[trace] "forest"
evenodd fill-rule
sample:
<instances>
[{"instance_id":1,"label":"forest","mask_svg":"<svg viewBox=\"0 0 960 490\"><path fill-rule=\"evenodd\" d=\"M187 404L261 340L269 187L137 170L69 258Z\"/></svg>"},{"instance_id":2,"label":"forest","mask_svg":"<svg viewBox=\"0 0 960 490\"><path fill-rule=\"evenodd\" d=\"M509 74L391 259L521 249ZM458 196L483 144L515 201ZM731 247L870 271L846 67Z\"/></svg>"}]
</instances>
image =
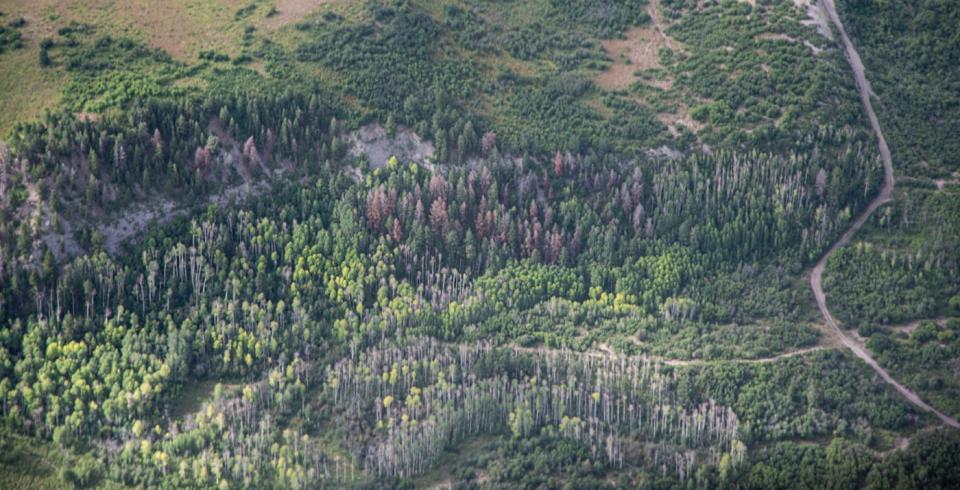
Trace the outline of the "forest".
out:
<instances>
[{"instance_id":1,"label":"forest","mask_svg":"<svg viewBox=\"0 0 960 490\"><path fill-rule=\"evenodd\" d=\"M184 53L97 18L37 14L18 6L0 16L0 68L24 59L62 94L54 107L4 128L0 145L0 473L1 488L501 488L952 488L960 484L960 433L891 387L880 368L947 417L960 416L960 193L948 136L952 105L943 98L939 125L927 118L929 101L899 96L894 76L948 95L956 27L936 19L950 7L932 0L898 10L880 0L842 0L839 11L877 86L879 111L899 175L890 200L876 207L850 245L830 250L885 186L881 154L838 39L816 30L802 1L382 1L332 2L297 17L288 3L257 0L237 8L209 0L222 15L224 38ZM664 44L616 89L599 77L632 63L636 52L613 53L611 42ZM826 260L823 285L839 329L827 328L807 280L819 259ZM879 365L875 369L849 351L842 340L860 343ZM414 159L398 141L413 141L429 155ZM384 135L371 143L358 136L371 127ZM369 147L381 145L391 157L377 160ZM918 54L906 65L891 61L903 53ZM908 36L886 44L890 31Z\"/></svg>"}]
</instances>

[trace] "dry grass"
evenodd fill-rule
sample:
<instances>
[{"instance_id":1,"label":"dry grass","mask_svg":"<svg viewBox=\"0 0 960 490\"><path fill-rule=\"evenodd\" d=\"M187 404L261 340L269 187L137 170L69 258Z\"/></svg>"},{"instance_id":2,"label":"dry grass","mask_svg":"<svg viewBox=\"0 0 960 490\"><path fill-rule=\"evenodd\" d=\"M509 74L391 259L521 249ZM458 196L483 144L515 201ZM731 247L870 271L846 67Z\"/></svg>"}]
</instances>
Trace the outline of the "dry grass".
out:
<instances>
[{"instance_id":1,"label":"dry grass","mask_svg":"<svg viewBox=\"0 0 960 490\"><path fill-rule=\"evenodd\" d=\"M754 37L755 40L774 41L784 41L792 43L798 42L797 38L781 33L762 33ZM814 55L818 54L823 50L806 40L802 40L803 44L809 48Z\"/></svg>"},{"instance_id":2,"label":"dry grass","mask_svg":"<svg viewBox=\"0 0 960 490\"><path fill-rule=\"evenodd\" d=\"M39 49L37 41L33 39L27 39L24 48L3 53L0 57L0 139L4 138L17 122L33 120L43 114L45 110L55 108L61 99L61 88L67 77L60 71L41 68L38 61Z\"/></svg>"},{"instance_id":3,"label":"dry grass","mask_svg":"<svg viewBox=\"0 0 960 490\"><path fill-rule=\"evenodd\" d=\"M195 62L200 51L213 50L235 56L241 52L245 26L251 25L261 30L275 30L298 21L322 7L333 5L345 8L357 2L349 0L213 0L43 0L3 0L0 8L9 18L24 17L28 22L23 31L25 48L0 54L0 118L0 138L7 136L16 122L35 119L45 111L59 105L63 88L70 78L58 67L41 68L38 61L40 41L45 38L56 38L58 29L75 22L93 25L98 35L132 38L167 52L176 59L187 62ZM238 19L237 11L253 3L258 7L248 16ZM265 17L271 6L275 6L277 15Z\"/></svg>"},{"instance_id":4,"label":"dry grass","mask_svg":"<svg viewBox=\"0 0 960 490\"><path fill-rule=\"evenodd\" d=\"M39 43L45 38L56 38L59 29L75 21L93 25L99 34L107 34L117 37L129 37L165 50L176 58L194 60L201 49L219 49L232 53L237 52L242 35L242 26L233 25L235 12L246 0L169 0L162 2L147 0L4 0L2 8L9 18L24 17L28 24L23 28L24 48L0 54L0 114L0 138L7 136L16 122L34 120L46 110L58 107L62 97L62 89L69 79L61 67L42 68L39 64Z\"/></svg>"},{"instance_id":5,"label":"dry grass","mask_svg":"<svg viewBox=\"0 0 960 490\"><path fill-rule=\"evenodd\" d=\"M684 46L665 33L671 25L662 15L659 0L651 0L646 9L651 21L646 25L627 30L625 39L602 41L602 47L613 62L606 70L598 74L594 80L599 87L608 91L625 90L638 82L652 87L656 90L667 91L675 90L672 77L662 75L667 72L660 62L660 51L665 48L675 51L682 51ZM680 103L670 112L660 112L656 114L657 119L666 125L670 133L675 136L680 133L680 128L685 127L696 134L704 126L690 116L690 106ZM644 100L637 98L637 102L647 105ZM650 76L650 72L659 72L658 76Z\"/></svg>"},{"instance_id":6,"label":"dry grass","mask_svg":"<svg viewBox=\"0 0 960 490\"><path fill-rule=\"evenodd\" d=\"M263 27L270 29L275 29L296 23L313 13L325 5L337 3L346 3L350 0L273 0L277 13L268 18L263 21Z\"/></svg>"},{"instance_id":7,"label":"dry grass","mask_svg":"<svg viewBox=\"0 0 960 490\"><path fill-rule=\"evenodd\" d=\"M668 113L664 112L656 114L656 118L667 126L671 134L675 136L679 134L679 126L685 127L694 133L698 133L704 125L690 116L690 108L684 105L680 105L674 113Z\"/></svg>"},{"instance_id":8,"label":"dry grass","mask_svg":"<svg viewBox=\"0 0 960 490\"><path fill-rule=\"evenodd\" d=\"M777 41L779 40L791 42L796 42L796 39L786 34L780 33L774 33L769 32L765 33L762 33L754 37L754 39L759 40L764 40Z\"/></svg>"},{"instance_id":9,"label":"dry grass","mask_svg":"<svg viewBox=\"0 0 960 490\"><path fill-rule=\"evenodd\" d=\"M198 52L205 49L217 49L233 54L238 50L242 36L243 22L237 22L235 18L236 11L249 4L249 0L168 0L161 2L150 0L7 0L9 5L4 8L14 15L23 15L31 24L36 35L53 37L57 29L75 21L92 25L102 34L130 37L166 51L176 58L184 60L195 60Z\"/></svg>"},{"instance_id":10,"label":"dry grass","mask_svg":"<svg viewBox=\"0 0 960 490\"><path fill-rule=\"evenodd\" d=\"M601 88L608 91L625 90L637 82L654 87L659 90L673 90L673 79L668 77L638 76L652 70L663 70L660 60L660 50L666 48L676 51L684 49L682 45L665 33L670 26L662 17L658 0L651 0L647 12L651 20L648 25L628 29L625 39L601 41L603 48L613 62L607 69L596 76L594 81ZM681 103L671 112L660 112L656 116L659 121L665 124L672 135L678 135L682 126L695 133L700 131L704 125L690 117L690 106ZM641 99L637 102L644 103Z\"/></svg>"},{"instance_id":11,"label":"dry grass","mask_svg":"<svg viewBox=\"0 0 960 490\"><path fill-rule=\"evenodd\" d=\"M72 488L57 477L57 468L64 464L64 453L53 445L22 436L10 434L3 430L0 434L0 488L19 489L27 490L32 489L65 489Z\"/></svg>"},{"instance_id":12,"label":"dry grass","mask_svg":"<svg viewBox=\"0 0 960 490\"><path fill-rule=\"evenodd\" d=\"M586 106L592 109L605 118L612 118L615 114L613 110L605 104L603 102L600 98L592 98L586 101Z\"/></svg>"},{"instance_id":13,"label":"dry grass","mask_svg":"<svg viewBox=\"0 0 960 490\"><path fill-rule=\"evenodd\" d=\"M632 84L641 79L634 73L654 69L660 69L659 53L662 48L668 47L666 39L651 25L641 27L635 27L628 30L625 39L601 41L603 48L613 62L608 69L600 73L595 77L595 81L599 87L610 91L628 88ZM672 81L666 80L662 81L651 80L646 82L663 89L667 89L672 85Z\"/></svg>"}]
</instances>

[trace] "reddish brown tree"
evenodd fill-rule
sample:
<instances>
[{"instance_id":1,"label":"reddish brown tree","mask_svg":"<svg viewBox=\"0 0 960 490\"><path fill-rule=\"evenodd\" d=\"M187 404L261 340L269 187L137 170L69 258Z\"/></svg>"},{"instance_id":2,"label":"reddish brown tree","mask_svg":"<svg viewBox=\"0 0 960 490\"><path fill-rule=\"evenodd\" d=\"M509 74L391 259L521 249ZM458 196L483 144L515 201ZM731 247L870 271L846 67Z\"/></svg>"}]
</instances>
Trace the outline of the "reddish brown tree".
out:
<instances>
[{"instance_id":1,"label":"reddish brown tree","mask_svg":"<svg viewBox=\"0 0 960 490\"><path fill-rule=\"evenodd\" d=\"M442 196L435 199L431 205L430 216L430 223L435 232L443 232L449 225L447 206L444 198Z\"/></svg>"},{"instance_id":2,"label":"reddish brown tree","mask_svg":"<svg viewBox=\"0 0 960 490\"><path fill-rule=\"evenodd\" d=\"M394 219L391 234L391 236L395 243L400 243L403 238L401 226L399 219Z\"/></svg>"},{"instance_id":3,"label":"reddish brown tree","mask_svg":"<svg viewBox=\"0 0 960 490\"><path fill-rule=\"evenodd\" d=\"M488 154L492 149L496 147L497 137L496 133L492 132L488 132L483 135L481 143L482 150L484 154Z\"/></svg>"}]
</instances>

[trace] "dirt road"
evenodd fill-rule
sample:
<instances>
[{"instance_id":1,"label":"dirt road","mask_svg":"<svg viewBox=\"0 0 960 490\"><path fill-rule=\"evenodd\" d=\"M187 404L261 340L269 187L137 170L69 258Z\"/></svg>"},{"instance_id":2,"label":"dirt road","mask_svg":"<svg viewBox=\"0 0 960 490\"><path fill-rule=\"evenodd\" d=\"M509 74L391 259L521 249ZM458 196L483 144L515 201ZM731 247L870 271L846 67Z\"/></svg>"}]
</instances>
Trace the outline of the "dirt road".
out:
<instances>
[{"instance_id":1,"label":"dirt road","mask_svg":"<svg viewBox=\"0 0 960 490\"><path fill-rule=\"evenodd\" d=\"M957 420L946 415L924 402L918 395L895 380L871 357L869 353L841 330L827 307L825 295L822 286L822 276L827 260L838 249L846 245L878 207L891 199L894 181L892 158L870 99L870 89L861 59L847 35L835 9L834 0L819 0L818 7L823 9L838 32L848 61L853 71L858 91L872 128L878 139L880 153L884 168L884 182L879 192L861 215L857 217L844 234L830 248L813 268L811 276L811 285L819 308L825 321L837 334L842 344L865 362L909 401L918 407L934 414L949 426L960 428L960 424Z\"/></svg>"},{"instance_id":2,"label":"dirt road","mask_svg":"<svg viewBox=\"0 0 960 490\"><path fill-rule=\"evenodd\" d=\"M761 364L773 363L786 358L803 355L829 348L821 345L786 352L769 357L748 359L717 359L713 360L693 359L674 359L651 355L619 355L605 343L598 343L597 350L581 352L573 351L568 352L581 356L607 359L619 356L634 359L644 359L670 366L679 367L702 366L728 363ZM515 345L509 347L514 351L535 354L546 354L566 351L542 346L534 347L523 347Z\"/></svg>"}]
</instances>

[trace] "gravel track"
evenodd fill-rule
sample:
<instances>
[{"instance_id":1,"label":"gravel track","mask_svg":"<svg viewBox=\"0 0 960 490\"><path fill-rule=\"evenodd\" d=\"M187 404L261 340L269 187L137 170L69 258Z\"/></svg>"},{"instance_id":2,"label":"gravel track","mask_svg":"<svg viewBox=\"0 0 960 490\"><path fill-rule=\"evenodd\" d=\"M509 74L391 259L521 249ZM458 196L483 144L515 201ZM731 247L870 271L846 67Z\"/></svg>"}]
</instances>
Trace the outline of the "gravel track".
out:
<instances>
[{"instance_id":1,"label":"gravel track","mask_svg":"<svg viewBox=\"0 0 960 490\"><path fill-rule=\"evenodd\" d=\"M918 408L933 413L946 424L955 428L960 428L960 423L955 419L939 411L925 402L914 392L897 381L873 359L869 352L846 334L838 325L827 306L825 294L822 287L822 277L827 260L840 248L848 244L878 207L891 200L894 181L892 158L870 99L871 89L866 77L862 60L847 35L835 7L834 0L819 0L818 7L825 12L838 33L847 59L852 69L858 91L872 128L878 139L879 149L884 168L884 181L880 190L864 211L857 217L846 231L821 258L813 268L810 281L818 307L825 321L835 332L843 345L849 349L879 374L882 379Z\"/></svg>"}]
</instances>

